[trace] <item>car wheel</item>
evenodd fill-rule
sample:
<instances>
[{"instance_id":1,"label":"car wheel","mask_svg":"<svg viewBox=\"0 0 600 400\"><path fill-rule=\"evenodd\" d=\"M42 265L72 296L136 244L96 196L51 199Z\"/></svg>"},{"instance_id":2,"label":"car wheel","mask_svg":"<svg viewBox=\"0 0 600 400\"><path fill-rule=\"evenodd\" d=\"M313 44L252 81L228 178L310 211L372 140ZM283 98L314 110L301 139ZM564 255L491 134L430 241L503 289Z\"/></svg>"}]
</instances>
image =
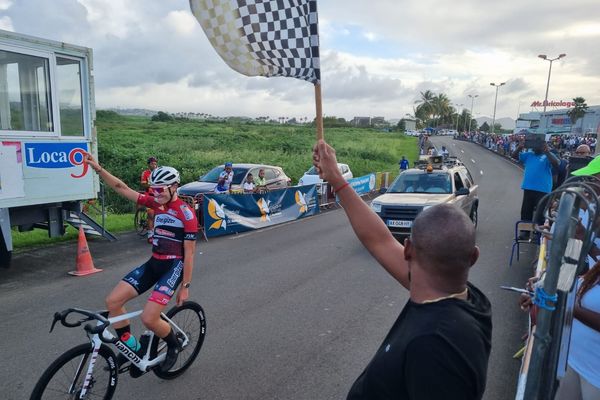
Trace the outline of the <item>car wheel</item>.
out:
<instances>
[{"instance_id":1,"label":"car wheel","mask_svg":"<svg viewBox=\"0 0 600 400\"><path fill-rule=\"evenodd\" d=\"M472 209L471 208L470 218L473 223L475 227L477 227L478 221L478 206L476 205L474 205Z\"/></svg>"}]
</instances>

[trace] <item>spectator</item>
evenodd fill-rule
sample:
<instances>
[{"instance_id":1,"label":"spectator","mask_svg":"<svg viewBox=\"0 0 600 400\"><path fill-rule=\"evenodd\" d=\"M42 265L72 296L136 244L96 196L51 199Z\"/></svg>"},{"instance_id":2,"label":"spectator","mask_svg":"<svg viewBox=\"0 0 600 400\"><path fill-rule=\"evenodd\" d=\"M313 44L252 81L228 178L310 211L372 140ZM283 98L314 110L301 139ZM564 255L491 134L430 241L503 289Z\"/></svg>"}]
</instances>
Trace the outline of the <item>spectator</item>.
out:
<instances>
[{"instance_id":1,"label":"spectator","mask_svg":"<svg viewBox=\"0 0 600 400\"><path fill-rule=\"evenodd\" d=\"M582 144L578 146L575 151L575 154L580 157L588 157L592 155L591 147L586 144Z\"/></svg>"},{"instance_id":2,"label":"spectator","mask_svg":"<svg viewBox=\"0 0 600 400\"><path fill-rule=\"evenodd\" d=\"M407 159L406 159L404 155L403 155L399 163L400 172L402 172L408 169L409 167L409 163Z\"/></svg>"},{"instance_id":3,"label":"spectator","mask_svg":"<svg viewBox=\"0 0 600 400\"><path fill-rule=\"evenodd\" d=\"M158 166L157 159L154 157L149 157L147 161L148 168L142 172L140 181L141 185L144 189L146 195L152 196L153 194L150 190L150 178L151 174ZM152 243L153 238L154 224L154 216L155 214L153 208L147 208L147 239L148 243Z\"/></svg>"},{"instance_id":4,"label":"spectator","mask_svg":"<svg viewBox=\"0 0 600 400\"><path fill-rule=\"evenodd\" d=\"M564 158L559 155L558 151L552 149L552 153L559 159L559 165L557 166L552 165L552 190L554 190L563 184L567 176L568 170L568 161Z\"/></svg>"},{"instance_id":5,"label":"spectator","mask_svg":"<svg viewBox=\"0 0 600 400\"><path fill-rule=\"evenodd\" d=\"M265 173L264 169L260 169L258 175L258 177L254 180L255 182L256 190L260 192L261 191L265 191L268 189L267 186L267 181L265 177Z\"/></svg>"},{"instance_id":6,"label":"spectator","mask_svg":"<svg viewBox=\"0 0 600 400\"><path fill-rule=\"evenodd\" d=\"M232 163L230 162L226 162L225 164L224 171L222 171L219 177L219 181L223 180L221 183L221 187L225 192L230 191L234 173L233 175Z\"/></svg>"},{"instance_id":7,"label":"spectator","mask_svg":"<svg viewBox=\"0 0 600 400\"><path fill-rule=\"evenodd\" d=\"M566 374L561 380L554 400L595 400L600 399L600 343L600 261L578 280L576 288L576 298L573 313L573 320L570 340ZM521 295L520 303L523 310L528 310L532 304L531 297L527 295ZM534 279L530 279L530 285Z\"/></svg>"},{"instance_id":8,"label":"spectator","mask_svg":"<svg viewBox=\"0 0 600 400\"><path fill-rule=\"evenodd\" d=\"M449 156L449 153L445 146L442 146L440 151L439 154L440 155L445 159Z\"/></svg>"},{"instance_id":9,"label":"spectator","mask_svg":"<svg viewBox=\"0 0 600 400\"><path fill-rule=\"evenodd\" d=\"M526 221L532 221L535 208L544 195L552 191L552 166L559 167L559 159L549 151L546 143L537 143L531 151L521 152L524 148L524 144L522 141L511 156L519 160L524 166L524 174L521 187L523 191L523 198L521 208L521 215L520 219ZM529 232L520 232L519 239L525 240L529 238ZM540 224L544 221L533 221Z\"/></svg>"},{"instance_id":10,"label":"spectator","mask_svg":"<svg viewBox=\"0 0 600 400\"><path fill-rule=\"evenodd\" d=\"M405 240L405 247L395 239L383 222L347 184L338 169L334 149L321 140L314 148L313 162L321 178L332 185L358 238L379 263L402 285L410 291L410 298L400 315L372 360L353 385L348 396L349 400L370 399L481 399L484 393L488 360L491 347L491 314L490 303L484 294L467 280L469 269L478 260L479 250L475 243L475 228L466 214L454 206L447 204L437 205L421 212L413 222L411 237Z\"/></svg>"},{"instance_id":11,"label":"spectator","mask_svg":"<svg viewBox=\"0 0 600 400\"><path fill-rule=\"evenodd\" d=\"M244 193L254 193L255 191L255 186L253 178L253 175L250 173L249 172L244 183L243 184L243 189Z\"/></svg>"},{"instance_id":12,"label":"spectator","mask_svg":"<svg viewBox=\"0 0 600 400\"><path fill-rule=\"evenodd\" d=\"M224 176L220 176L218 179L217 185L214 190L215 193L219 194L224 193L228 193L229 191L227 187L226 186L226 177Z\"/></svg>"}]
</instances>

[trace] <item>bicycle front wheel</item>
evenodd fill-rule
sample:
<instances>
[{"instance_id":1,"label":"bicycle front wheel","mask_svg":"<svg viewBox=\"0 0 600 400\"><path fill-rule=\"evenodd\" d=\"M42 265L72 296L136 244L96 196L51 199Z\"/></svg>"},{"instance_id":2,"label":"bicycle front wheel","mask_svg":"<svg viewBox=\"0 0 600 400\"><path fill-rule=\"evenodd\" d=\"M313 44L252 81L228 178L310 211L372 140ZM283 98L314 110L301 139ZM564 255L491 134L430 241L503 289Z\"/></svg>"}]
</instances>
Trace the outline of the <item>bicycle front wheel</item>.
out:
<instances>
[{"instance_id":1,"label":"bicycle front wheel","mask_svg":"<svg viewBox=\"0 0 600 400\"><path fill-rule=\"evenodd\" d=\"M147 214L147 210L144 208L138 208L136 211L134 218L134 224L136 231L140 236L145 236L148 230Z\"/></svg>"},{"instance_id":2,"label":"bicycle front wheel","mask_svg":"<svg viewBox=\"0 0 600 400\"><path fill-rule=\"evenodd\" d=\"M69 350L63 354L50 365L42 375L33 390L30 400L49 400L80 399L81 393L86 376L90 361L94 358L91 344L83 344ZM83 399L101 399L108 400L112 399L117 384L118 372L116 365L116 358L113 352L105 345L101 345L88 386L88 390Z\"/></svg>"},{"instance_id":3,"label":"bicycle front wheel","mask_svg":"<svg viewBox=\"0 0 600 400\"><path fill-rule=\"evenodd\" d=\"M166 315L170 319L185 333L189 340L187 344L179 354L176 362L170 370L165 372L158 368L152 370L159 378L166 379L173 379L182 374L185 370L189 368L198 355L203 343L206 331L206 322L204 312L200 305L192 301L188 301L183 303L181 307L175 307L169 310ZM166 345L163 340L155 336L153 343L153 355L166 351ZM177 332L178 336L180 336L180 332Z\"/></svg>"}]
</instances>

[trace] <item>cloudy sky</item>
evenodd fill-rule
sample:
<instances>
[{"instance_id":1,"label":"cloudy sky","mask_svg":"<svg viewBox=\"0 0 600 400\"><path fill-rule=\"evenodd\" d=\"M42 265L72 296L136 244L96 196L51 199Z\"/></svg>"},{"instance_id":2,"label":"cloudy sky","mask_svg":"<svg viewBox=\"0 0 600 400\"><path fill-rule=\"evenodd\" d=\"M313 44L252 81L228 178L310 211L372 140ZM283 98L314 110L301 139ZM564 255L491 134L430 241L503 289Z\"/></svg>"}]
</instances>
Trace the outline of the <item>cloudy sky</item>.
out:
<instances>
[{"instance_id":1,"label":"cloudy sky","mask_svg":"<svg viewBox=\"0 0 600 400\"><path fill-rule=\"evenodd\" d=\"M492 116L495 90L489 82L508 82L499 90L497 118L516 117L517 113L529 111L532 101L544 99L549 63L536 57L539 53L553 57L566 52L567 57L553 64L549 100L569 100L582 95L589 105L600 105L600 53L597 49L600 37L600 0L505 0L497 2L474 0L319 0L322 77L324 115L348 118L355 116L381 116L398 119L411 112L420 92L429 89L447 94L455 104L471 105L468 94L478 94L473 110L476 117ZM157 110L201 112L224 116L229 115L314 117L314 97L312 85L296 79L280 78L245 77L233 71L218 57L190 12L188 0L0 0L0 28L93 48L97 107L146 108Z\"/></svg>"}]
</instances>

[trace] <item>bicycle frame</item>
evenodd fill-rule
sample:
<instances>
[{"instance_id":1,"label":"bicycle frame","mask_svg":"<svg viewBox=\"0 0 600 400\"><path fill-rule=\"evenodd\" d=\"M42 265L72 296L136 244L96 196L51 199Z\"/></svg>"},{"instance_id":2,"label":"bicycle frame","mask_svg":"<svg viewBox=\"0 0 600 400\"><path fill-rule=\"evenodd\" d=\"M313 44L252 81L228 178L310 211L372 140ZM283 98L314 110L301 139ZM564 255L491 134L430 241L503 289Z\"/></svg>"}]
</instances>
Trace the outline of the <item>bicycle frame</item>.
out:
<instances>
[{"instance_id":1,"label":"bicycle frame","mask_svg":"<svg viewBox=\"0 0 600 400\"><path fill-rule=\"evenodd\" d=\"M103 343L111 343L117 348L118 352L122 354L136 366L141 371L146 372L158 365L163 361L166 356L165 352L151 360L151 344L154 339L154 333L150 331L150 335L149 344L145 350L145 352L141 357L132 350L118 338L113 335L109 330L104 329L99 333L93 334L88 332L88 336L92 344L92 357L89 364L80 396L81 399L86 395L89 383L91 380L98 353ZM113 324L117 322L141 316L142 310L128 313L112 318L108 318L109 325ZM185 347L189 341L189 337L170 319L162 312L161 317L165 320L178 332L182 334L184 339L181 347ZM75 385L83 365L79 365L73 385ZM108 327L101 321L97 321L96 327ZM159 351L165 347L160 347ZM73 387L69 388L72 392ZM110 367L115 368L112 364Z\"/></svg>"}]
</instances>

